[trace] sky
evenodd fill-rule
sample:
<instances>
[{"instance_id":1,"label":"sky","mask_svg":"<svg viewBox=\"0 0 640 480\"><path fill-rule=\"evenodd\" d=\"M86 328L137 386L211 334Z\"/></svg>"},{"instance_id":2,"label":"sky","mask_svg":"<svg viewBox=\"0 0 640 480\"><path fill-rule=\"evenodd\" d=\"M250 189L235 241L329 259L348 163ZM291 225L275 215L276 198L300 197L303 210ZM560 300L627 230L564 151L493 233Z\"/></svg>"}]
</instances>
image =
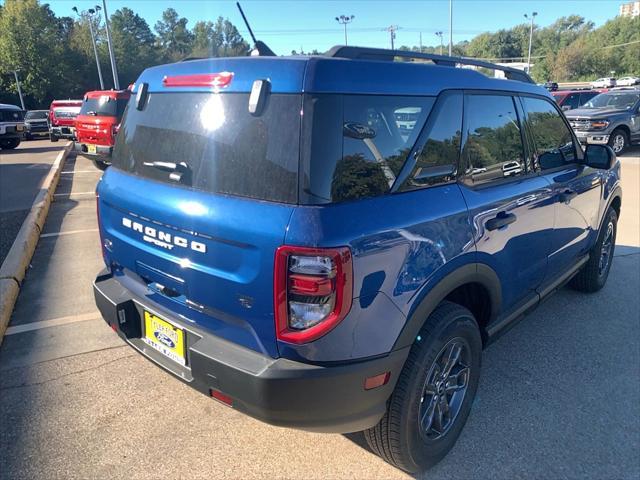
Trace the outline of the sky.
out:
<instances>
[{"instance_id":1,"label":"sky","mask_svg":"<svg viewBox=\"0 0 640 480\"><path fill-rule=\"evenodd\" d=\"M257 38L265 42L278 54L283 55L299 49L326 51L333 45L344 44L344 29L334 18L341 15L356 16L348 26L348 41L350 45L390 48L390 34L385 29L393 24L399 27L396 33L396 47L419 45L421 32L423 46L439 45L440 40L434 33L442 30L446 50L449 34L449 0L443 0L359 0L328 1L312 0L282 1L260 0L241 0L241 4ZM599 26L617 15L619 6L623 2L618 0L453 0L453 43L469 39L484 31L494 31L527 22L523 15L536 11L535 25L544 27L554 22L557 18L573 14L581 15ZM249 36L234 1L190 0L106 0L109 14L122 7L129 7L145 19L152 29L166 8L171 7L188 19L190 29L198 20L214 20L219 16L228 17L238 28L247 41ZM44 0L58 16L71 16L73 5L82 10L97 4L103 5L101 0Z\"/></svg>"}]
</instances>

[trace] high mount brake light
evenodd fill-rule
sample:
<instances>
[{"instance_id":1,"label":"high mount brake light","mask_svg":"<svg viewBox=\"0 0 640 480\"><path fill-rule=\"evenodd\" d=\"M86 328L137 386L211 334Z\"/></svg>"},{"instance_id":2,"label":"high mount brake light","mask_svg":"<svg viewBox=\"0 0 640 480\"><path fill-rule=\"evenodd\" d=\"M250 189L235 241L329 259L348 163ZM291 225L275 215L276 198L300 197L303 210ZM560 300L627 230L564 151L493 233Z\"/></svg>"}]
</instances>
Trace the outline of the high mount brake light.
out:
<instances>
[{"instance_id":1,"label":"high mount brake light","mask_svg":"<svg viewBox=\"0 0 640 480\"><path fill-rule=\"evenodd\" d=\"M275 255L274 292L274 305L276 333L278 340L298 344L311 342L326 334L345 318L351 307L353 283L352 256L349 248L315 248L288 246L280 246Z\"/></svg>"},{"instance_id":2,"label":"high mount brake light","mask_svg":"<svg viewBox=\"0 0 640 480\"><path fill-rule=\"evenodd\" d=\"M221 73L199 74L180 75L172 76L165 76L163 79L163 85L166 87L200 87L223 88L228 86L231 82L234 74L231 72L219 72Z\"/></svg>"}]
</instances>

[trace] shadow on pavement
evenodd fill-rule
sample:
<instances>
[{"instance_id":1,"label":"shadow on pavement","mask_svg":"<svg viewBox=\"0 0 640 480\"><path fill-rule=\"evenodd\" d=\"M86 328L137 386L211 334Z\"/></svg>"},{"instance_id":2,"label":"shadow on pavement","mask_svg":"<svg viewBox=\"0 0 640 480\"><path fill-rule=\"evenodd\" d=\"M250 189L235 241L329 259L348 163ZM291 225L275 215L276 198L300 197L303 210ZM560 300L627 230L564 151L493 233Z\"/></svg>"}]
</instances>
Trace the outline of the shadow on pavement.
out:
<instances>
[{"instance_id":1,"label":"shadow on pavement","mask_svg":"<svg viewBox=\"0 0 640 480\"><path fill-rule=\"evenodd\" d=\"M607 285L596 294L585 294L565 288L550 297L504 336L485 350L480 386L469 419L455 447L443 461L418 478L431 479L488 478L637 478L640 474L640 385L640 247L616 244L615 258ZM361 448L370 451L362 433L343 435Z\"/></svg>"}]
</instances>

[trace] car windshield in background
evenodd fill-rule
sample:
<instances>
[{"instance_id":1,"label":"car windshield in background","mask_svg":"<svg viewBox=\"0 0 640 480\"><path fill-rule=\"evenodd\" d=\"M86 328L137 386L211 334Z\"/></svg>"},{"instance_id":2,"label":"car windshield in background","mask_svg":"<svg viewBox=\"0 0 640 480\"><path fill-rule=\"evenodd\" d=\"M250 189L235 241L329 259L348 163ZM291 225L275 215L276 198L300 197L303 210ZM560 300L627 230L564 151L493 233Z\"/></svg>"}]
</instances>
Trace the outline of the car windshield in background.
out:
<instances>
[{"instance_id":1,"label":"car windshield in background","mask_svg":"<svg viewBox=\"0 0 640 480\"><path fill-rule=\"evenodd\" d=\"M0 109L0 122L17 122L23 120L23 112L19 110Z\"/></svg>"},{"instance_id":2,"label":"car windshield in background","mask_svg":"<svg viewBox=\"0 0 640 480\"><path fill-rule=\"evenodd\" d=\"M583 108L606 108L629 109L640 99L640 94L636 93L607 93L598 95L585 104Z\"/></svg>"},{"instance_id":3,"label":"car windshield in background","mask_svg":"<svg viewBox=\"0 0 640 480\"><path fill-rule=\"evenodd\" d=\"M60 119L67 118L75 118L78 114L80 110L78 107L60 107L62 108L58 108L54 109L54 115L55 117Z\"/></svg>"},{"instance_id":4,"label":"car windshield in background","mask_svg":"<svg viewBox=\"0 0 640 480\"><path fill-rule=\"evenodd\" d=\"M28 111L25 116L25 120L39 120L37 119L45 120L47 119L48 113L47 111Z\"/></svg>"},{"instance_id":5,"label":"car windshield in background","mask_svg":"<svg viewBox=\"0 0 640 480\"><path fill-rule=\"evenodd\" d=\"M93 98L88 98L84 101L80 111L80 115L111 116L121 117L128 101L127 99L114 99L106 95Z\"/></svg>"},{"instance_id":6,"label":"car windshield in background","mask_svg":"<svg viewBox=\"0 0 640 480\"><path fill-rule=\"evenodd\" d=\"M165 183L216 193L228 194L294 204L297 200L301 95L272 94L259 117L249 113L249 94L171 93L151 93L142 112L135 108L128 109L124 116L113 154L113 166L140 176Z\"/></svg>"}]
</instances>

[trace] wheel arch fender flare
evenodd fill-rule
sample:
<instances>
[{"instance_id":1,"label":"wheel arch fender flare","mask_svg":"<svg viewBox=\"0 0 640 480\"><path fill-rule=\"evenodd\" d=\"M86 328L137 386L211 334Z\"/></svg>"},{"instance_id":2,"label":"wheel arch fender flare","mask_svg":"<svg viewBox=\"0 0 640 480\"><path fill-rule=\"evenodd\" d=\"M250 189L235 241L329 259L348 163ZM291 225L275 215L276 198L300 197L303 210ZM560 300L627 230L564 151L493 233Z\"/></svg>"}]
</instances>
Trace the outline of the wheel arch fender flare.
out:
<instances>
[{"instance_id":1,"label":"wheel arch fender flare","mask_svg":"<svg viewBox=\"0 0 640 480\"><path fill-rule=\"evenodd\" d=\"M468 284L480 284L488 293L491 311L489 323L497 318L502 305L502 292L501 283L497 274L489 265L482 263L470 263L457 268L449 273L435 284L429 288L425 285L422 297L411 310L407 317L407 321L394 345L394 350L406 347L411 345L429 316L450 293L462 286Z\"/></svg>"},{"instance_id":2,"label":"wheel arch fender flare","mask_svg":"<svg viewBox=\"0 0 640 480\"><path fill-rule=\"evenodd\" d=\"M608 196L606 203L599 221L598 232L601 229L606 217L606 214L617 198L621 203L622 199L622 190L619 184L614 187L614 188Z\"/></svg>"}]
</instances>

